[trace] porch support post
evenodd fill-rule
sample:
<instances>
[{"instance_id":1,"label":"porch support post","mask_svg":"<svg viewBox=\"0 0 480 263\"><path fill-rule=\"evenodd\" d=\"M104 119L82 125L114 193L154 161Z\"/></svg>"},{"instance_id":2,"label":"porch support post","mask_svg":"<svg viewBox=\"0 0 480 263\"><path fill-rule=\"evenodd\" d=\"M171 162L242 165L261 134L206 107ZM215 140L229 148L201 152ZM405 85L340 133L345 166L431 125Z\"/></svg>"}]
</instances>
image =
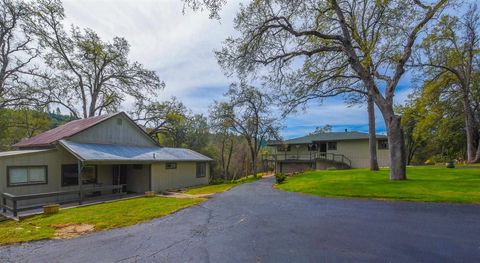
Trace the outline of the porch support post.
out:
<instances>
[{"instance_id":1,"label":"porch support post","mask_svg":"<svg viewBox=\"0 0 480 263\"><path fill-rule=\"evenodd\" d=\"M149 191L153 191L152 180L153 182L152 178L153 180L152 175L152 169L153 165L151 164L149 164Z\"/></svg>"},{"instance_id":2,"label":"porch support post","mask_svg":"<svg viewBox=\"0 0 480 263\"><path fill-rule=\"evenodd\" d=\"M78 161L78 177L79 195L79 205L81 205L83 201L83 183L82 176L83 164L79 159Z\"/></svg>"}]
</instances>

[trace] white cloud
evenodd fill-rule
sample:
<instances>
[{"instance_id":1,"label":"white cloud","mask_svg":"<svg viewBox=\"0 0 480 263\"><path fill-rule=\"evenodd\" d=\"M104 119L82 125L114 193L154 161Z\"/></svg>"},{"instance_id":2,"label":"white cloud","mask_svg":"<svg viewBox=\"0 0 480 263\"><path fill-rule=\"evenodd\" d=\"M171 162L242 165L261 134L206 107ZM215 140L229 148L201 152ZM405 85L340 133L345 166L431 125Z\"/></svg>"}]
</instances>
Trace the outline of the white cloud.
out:
<instances>
[{"instance_id":1,"label":"white cloud","mask_svg":"<svg viewBox=\"0 0 480 263\"><path fill-rule=\"evenodd\" d=\"M131 46L130 58L144 64L147 68L156 70L161 79L165 81L167 86L160 94L162 101L175 95L196 111L205 113L212 100L193 98L189 94L204 87L221 86L227 87L229 82L218 65L214 56L214 49L219 49L223 40L228 36L234 34L232 22L239 3L233 0L222 10L222 21L208 19L208 12L195 12L188 9L183 15L183 2L178 0L164 0L160 1L150 0L131 1L123 0L86 0L82 1L66 0L64 4L68 24L72 23L78 26L92 28L105 40L109 40L116 36L126 37Z\"/></svg>"},{"instance_id":2,"label":"white cloud","mask_svg":"<svg viewBox=\"0 0 480 263\"><path fill-rule=\"evenodd\" d=\"M64 5L66 13L67 24L73 23L78 26L92 28L105 40L110 40L115 36L125 37L131 45L131 59L138 61L150 69L156 70L161 79L166 82L166 89L160 93L160 100L165 100L173 96L177 97L196 113L207 113L209 105L216 99L221 99L222 94L226 91L230 81L223 74L216 61L213 50L220 48L223 40L228 36L235 34L232 21L238 9L239 1L227 1L228 5L222 10L221 21L209 19L207 12L195 12L188 9L183 15L183 3L179 0L65 0ZM327 124L333 125L334 129L341 130L345 128L364 130L368 122L365 107L348 107L339 99L327 100L322 106L314 103L304 112L290 116L286 120L287 127L284 132L285 137L300 136L312 131L315 127ZM395 102L400 103L404 102L409 92L410 76L406 75L401 82L402 88L395 97ZM382 131L384 124L380 114L377 109L377 127Z\"/></svg>"}]
</instances>

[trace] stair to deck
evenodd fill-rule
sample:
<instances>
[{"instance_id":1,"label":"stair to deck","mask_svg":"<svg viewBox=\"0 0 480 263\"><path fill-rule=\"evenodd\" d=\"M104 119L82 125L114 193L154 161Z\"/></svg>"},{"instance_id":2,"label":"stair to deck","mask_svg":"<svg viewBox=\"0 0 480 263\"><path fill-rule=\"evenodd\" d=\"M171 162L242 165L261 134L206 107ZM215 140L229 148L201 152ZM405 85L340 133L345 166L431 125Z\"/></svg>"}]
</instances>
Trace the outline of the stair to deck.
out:
<instances>
[{"instance_id":1,"label":"stair to deck","mask_svg":"<svg viewBox=\"0 0 480 263\"><path fill-rule=\"evenodd\" d=\"M317 152L319 153L315 153L315 155L313 158L316 160L322 160L332 162L344 166L343 168L351 169L351 161L349 158L342 154L329 153L325 153Z\"/></svg>"}]
</instances>

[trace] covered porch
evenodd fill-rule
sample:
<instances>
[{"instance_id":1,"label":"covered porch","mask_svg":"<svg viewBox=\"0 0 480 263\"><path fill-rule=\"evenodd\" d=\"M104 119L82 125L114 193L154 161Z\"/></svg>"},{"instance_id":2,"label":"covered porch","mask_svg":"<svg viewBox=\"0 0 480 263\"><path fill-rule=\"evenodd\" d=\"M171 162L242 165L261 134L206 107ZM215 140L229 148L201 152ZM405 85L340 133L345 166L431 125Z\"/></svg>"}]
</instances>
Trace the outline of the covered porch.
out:
<instances>
[{"instance_id":1,"label":"covered porch","mask_svg":"<svg viewBox=\"0 0 480 263\"><path fill-rule=\"evenodd\" d=\"M49 204L59 204L63 207L69 207L100 202L107 200L114 200L143 194L151 189L150 170L150 164L112 164L85 162L79 160L77 164L61 164L61 186L57 188L59 190L35 193L7 192L1 194L2 214L15 217L37 213L42 210L42 206Z\"/></svg>"},{"instance_id":2,"label":"covered porch","mask_svg":"<svg viewBox=\"0 0 480 263\"><path fill-rule=\"evenodd\" d=\"M36 166L7 166L7 173L14 179L25 173L43 179L41 183L30 185L11 185L0 193L0 212L7 215L16 216L37 211L47 204L59 204L65 206L81 205L106 199L118 199L127 196L143 194L151 189L151 160L135 158L137 147L121 146L110 146L73 143L65 141L59 144L57 150L51 151L51 156L47 157L39 154L33 161Z\"/></svg>"}]
</instances>

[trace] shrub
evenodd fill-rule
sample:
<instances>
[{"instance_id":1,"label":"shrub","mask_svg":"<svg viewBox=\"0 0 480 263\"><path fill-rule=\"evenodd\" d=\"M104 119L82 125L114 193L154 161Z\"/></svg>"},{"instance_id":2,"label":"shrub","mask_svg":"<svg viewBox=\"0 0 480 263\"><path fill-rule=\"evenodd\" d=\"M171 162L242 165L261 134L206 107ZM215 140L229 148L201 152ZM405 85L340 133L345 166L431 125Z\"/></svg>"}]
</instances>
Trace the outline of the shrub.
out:
<instances>
[{"instance_id":1,"label":"shrub","mask_svg":"<svg viewBox=\"0 0 480 263\"><path fill-rule=\"evenodd\" d=\"M455 168L455 162L454 161L450 161L446 163L446 167L449 168Z\"/></svg>"},{"instance_id":2,"label":"shrub","mask_svg":"<svg viewBox=\"0 0 480 263\"><path fill-rule=\"evenodd\" d=\"M282 173L276 173L275 176L276 182L279 184L283 183L285 181L286 177L287 176Z\"/></svg>"},{"instance_id":3,"label":"shrub","mask_svg":"<svg viewBox=\"0 0 480 263\"><path fill-rule=\"evenodd\" d=\"M225 183L225 179L221 178L215 178L211 180L210 184L212 185L221 184Z\"/></svg>"},{"instance_id":4,"label":"shrub","mask_svg":"<svg viewBox=\"0 0 480 263\"><path fill-rule=\"evenodd\" d=\"M426 165L435 165L435 161L434 161L430 159L427 160L423 163Z\"/></svg>"}]
</instances>

